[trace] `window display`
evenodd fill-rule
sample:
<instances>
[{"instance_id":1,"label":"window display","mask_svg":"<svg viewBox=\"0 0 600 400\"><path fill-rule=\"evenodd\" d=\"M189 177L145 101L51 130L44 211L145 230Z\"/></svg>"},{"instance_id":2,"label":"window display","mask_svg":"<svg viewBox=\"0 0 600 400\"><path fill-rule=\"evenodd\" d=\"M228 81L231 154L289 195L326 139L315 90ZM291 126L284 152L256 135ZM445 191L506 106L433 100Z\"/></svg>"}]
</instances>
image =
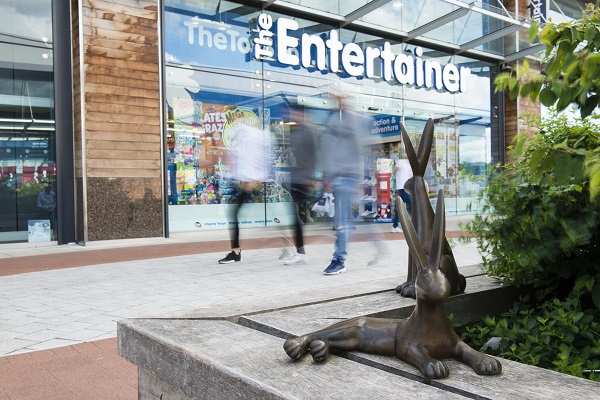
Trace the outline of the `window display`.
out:
<instances>
[{"instance_id":1,"label":"window display","mask_svg":"<svg viewBox=\"0 0 600 400\"><path fill-rule=\"evenodd\" d=\"M247 109L231 105L205 104L198 100L175 98L173 102L173 124L172 133L168 135L168 148L167 159L169 174L169 205L220 204L233 204L239 191L239 181L233 178L234 173L233 169L243 169L249 166L239 165L235 153L245 150L237 148L236 138L240 129L244 125L265 130L273 138L266 145L270 147L265 154L272 159L265 161L271 168L264 186L258 183L248 202L255 203L266 202L270 203L292 201L290 193L290 172L282 169L289 167L293 155L289 149L289 143L282 119L275 118L271 121L269 109Z\"/></svg>"},{"instance_id":2,"label":"window display","mask_svg":"<svg viewBox=\"0 0 600 400\"><path fill-rule=\"evenodd\" d=\"M384 42L379 60L372 38L348 30L316 25L311 21L294 18L294 29L285 30L285 39L290 42L286 49L270 39L280 31L259 24L259 18L290 22L284 15L272 15L248 7L240 14L235 3L225 1L194 4L180 0L167 0L165 6L165 39L167 123L167 151L169 226L170 232L227 227L229 210L240 190L240 183L235 177L240 166L236 156L236 136L242 124L267 131L270 138L268 157L269 173L267 182L257 183L249 195L246 219L239 224L250 226L294 223L296 208L292 195L296 157L290 146L290 128L295 122L286 117L286 102L293 101L304 108L304 121L319 126L330 125L329 117L341 109L334 92L340 87L351 86L356 93L349 104L369 118L373 125L363 133L368 150L365 158L363 191L352 204L352 213L358 221L391 222L393 172L384 172L383 160L401 159L400 121L404 124L416 147L425 122L430 118L434 119L436 136L425 178L432 194L444 187L447 213L467 211L477 195L479 185L460 170L477 164L480 176L490 162L490 65L458 55L439 54L411 44ZM374 56L365 65L368 72L361 75L348 60L340 62L356 73L333 71L324 62L324 54L302 55L303 50L321 47L317 37L324 32L335 37L353 54L369 53ZM408 68L408 58L427 69L419 69L419 79L426 83L441 79L441 84L415 85L389 77L392 55L404 55L397 62ZM302 203L301 210L311 208L315 201L314 197ZM310 42L295 47L294 40L304 38ZM316 215L305 215L306 221L319 220ZM305 60L299 63L278 61L282 56L286 60ZM446 69L446 79L451 87L442 85ZM274 49L273 57L263 57Z\"/></svg>"}]
</instances>

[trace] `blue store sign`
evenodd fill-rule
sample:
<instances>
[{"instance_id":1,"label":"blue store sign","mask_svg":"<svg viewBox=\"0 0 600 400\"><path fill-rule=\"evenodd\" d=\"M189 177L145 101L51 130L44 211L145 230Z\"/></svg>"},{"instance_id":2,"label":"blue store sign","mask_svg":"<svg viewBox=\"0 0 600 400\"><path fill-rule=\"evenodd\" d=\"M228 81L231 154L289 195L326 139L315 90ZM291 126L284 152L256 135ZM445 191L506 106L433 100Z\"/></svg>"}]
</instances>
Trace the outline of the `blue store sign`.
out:
<instances>
[{"instance_id":1,"label":"blue store sign","mask_svg":"<svg viewBox=\"0 0 600 400\"><path fill-rule=\"evenodd\" d=\"M378 135L383 137L399 135L401 134L400 122L400 117L395 115L375 115L372 119L370 130L370 135Z\"/></svg>"}]
</instances>

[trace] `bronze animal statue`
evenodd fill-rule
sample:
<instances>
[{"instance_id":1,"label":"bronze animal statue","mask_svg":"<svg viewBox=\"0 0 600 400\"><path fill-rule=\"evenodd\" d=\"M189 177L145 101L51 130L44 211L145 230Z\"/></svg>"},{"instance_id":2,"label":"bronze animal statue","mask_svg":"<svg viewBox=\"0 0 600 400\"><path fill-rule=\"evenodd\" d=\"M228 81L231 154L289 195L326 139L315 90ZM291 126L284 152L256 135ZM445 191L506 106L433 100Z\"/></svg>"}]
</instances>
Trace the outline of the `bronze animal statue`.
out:
<instances>
[{"instance_id":1,"label":"bronze animal statue","mask_svg":"<svg viewBox=\"0 0 600 400\"><path fill-rule=\"evenodd\" d=\"M315 362L325 361L331 351L358 351L387 356L395 356L419 369L426 378L435 379L448 377L449 370L441 359L454 358L471 366L476 373L483 375L501 374L502 367L499 361L473 349L463 342L454 331L447 317L443 303L449 296L451 291L450 284L439 268L442 258L445 224L443 190L439 191L431 250L428 256L420 242L403 203L399 212L400 220L410 250L419 269L416 278L416 307L409 318L400 320L369 317L357 317L338 323L319 331L288 340L284 344L284 349L290 358L297 360L309 350Z\"/></svg>"},{"instance_id":2,"label":"bronze animal statue","mask_svg":"<svg viewBox=\"0 0 600 400\"><path fill-rule=\"evenodd\" d=\"M418 154L416 154L403 124L401 124L402 136L407 156L414 176L405 183L404 188L410 195L412 200L411 219L417 233L420 242L426 254L429 254L432 244L432 233L434 222L434 213L428 195L425 183L424 176L432 147L434 131L434 120L428 119L419 145ZM459 272L451 249L447 240L443 236L442 255L440 269L450 283L452 295L463 293L466 286L466 279ZM404 297L415 298L415 280L418 272L418 268L413 255L409 253L407 281L396 287L396 291Z\"/></svg>"}]
</instances>

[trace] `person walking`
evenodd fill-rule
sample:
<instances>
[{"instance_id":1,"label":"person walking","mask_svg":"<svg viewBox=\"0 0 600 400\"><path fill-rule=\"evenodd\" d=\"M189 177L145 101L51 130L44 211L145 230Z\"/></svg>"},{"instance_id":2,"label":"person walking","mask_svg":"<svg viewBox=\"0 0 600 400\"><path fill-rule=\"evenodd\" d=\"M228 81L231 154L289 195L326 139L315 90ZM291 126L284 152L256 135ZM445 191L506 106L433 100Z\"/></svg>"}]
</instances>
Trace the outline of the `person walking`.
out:
<instances>
[{"instance_id":1,"label":"person walking","mask_svg":"<svg viewBox=\"0 0 600 400\"><path fill-rule=\"evenodd\" d=\"M413 176L411 167L408 159L399 159L395 161L395 177L396 187L395 196L400 197L405 204L408 213L410 216L412 203L410 194L404 189L404 184ZM393 225L391 231L393 233L400 233L403 231L399 226L398 204L394 209L394 214Z\"/></svg>"},{"instance_id":2,"label":"person walking","mask_svg":"<svg viewBox=\"0 0 600 400\"><path fill-rule=\"evenodd\" d=\"M269 176L271 165L271 139L270 132L246 125L242 125L235 138L235 151L237 165L231 177L240 181L240 189L237 195L236 205L230 216L232 228L230 232L231 251L223 258L218 261L221 264L233 263L242 261L240 241L239 217L241 209L246 202L249 194L257 184L265 181Z\"/></svg>"},{"instance_id":3,"label":"person walking","mask_svg":"<svg viewBox=\"0 0 600 400\"><path fill-rule=\"evenodd\" d=\"M366 118L344 106L344 99L340 97L341 111L334 118L340 118L339 122L331 118L328 130L322 144L322 162L325 181L332 183L335 200L335 209L334 224L336 231L335 249L330 264L324 271L324 275L333 275L340 274L346 271L345 261L347 254L347 246L353 229L352 202L353 197L358 188L359 181L363 176L364 168L362 156L363 155L359 137L360 133L368 132Z\"/></svg>"},{"instance_id":4,"label":"person walking","mask_svg":"<svg viewBox=\"0 0 600 400\"><path fill-rule=\"evenodd\" d=\"M291 150L295 158L295 164L292 169L291 174L292 196L297 206L296 215L296 219L294 227L294 243L296 251L292 256L284 261L284 264L289 265L307 262L304 246L303 222L300 213L301 207L306 204L306 200L311 194L313 189L315 169L317 161L317 154L314 135L316 130L315 126L304 121L304 112L302 107L294 103L288 103L288 121L296 123L290 127L290 144ZM304 215L308 217L306 210Z\"/></svg>"}]
</instances>

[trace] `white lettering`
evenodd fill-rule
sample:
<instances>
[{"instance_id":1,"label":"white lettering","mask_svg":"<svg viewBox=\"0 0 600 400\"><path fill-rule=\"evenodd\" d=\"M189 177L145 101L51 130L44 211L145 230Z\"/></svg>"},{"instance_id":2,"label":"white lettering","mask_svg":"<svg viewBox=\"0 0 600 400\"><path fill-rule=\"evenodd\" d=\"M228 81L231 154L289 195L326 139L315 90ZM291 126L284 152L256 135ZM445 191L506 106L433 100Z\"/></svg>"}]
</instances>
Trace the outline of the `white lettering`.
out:
<instances>
[{"instance_id":1,"label":"white lettering","mask_svg":"<svg viewBox=\"0 0 600 400\"><path fill-rule=\"evenodd\" d=\"M263 13L258 16L250 39L244 36L241 30L233 28L223 32L216 31L210 27L204 27L198 17L183 22L188 32L188 43L192 45L196 42L201 46L246 54L252 51L254 59L275 61L281 64L337 73L343 71L351 76L358 77L376 78L379 73L382 79L389 82L395 81L402 85L409 85L461 93L465 92L470 69L452 64L441 64L434 60L422 60L423 50L420 46L412 48L412 54L394 54L389 42L384 42L381 48L361 46L355 43L341 43L338 30L330 30L326 38L321 35L303 33L299 39L292 34L300 29L297 21L285 18L279 18L276 23L270 15Z\"/></svg>"},{"instance_id":2,"label":"white lettering","mask_svg":"<svg viewBox=\"0 0 600 400\"><path fill-rule=\"evenodd\" d=\"M440 64L437 61L427 60L424 63L425 85L426 88L430 88L434 87L437 89L442 89L442 69Z\"/></svg>"},{"instance_id":3,"label":"white lettering","mask_svg":"<svg viewBox=\"0 0 600 400\"><path fill-rule=\"evenodd\" d=\"M273 21L271 15L262 13L263 14L260 14L257 20L258 24L262 30L270 30L273 24Z\"/></svg>"},{"instance_id":4,"label":"white lettering","mask_svg":"<svg viewBox=\"0 0 600 400\"><path fill-rule=\"evenodd\" d=\"M447 91L451 92L455 92L459 91L459 73L458 69L455 65L451 64L446 64L442 70L442 78L444 87Z\"/></svg>"},{"instance_id":5,"label":"white lettering","mask_svg":"<svg viewBox=\"0 0 600 400\"><path fill-rule=\"evenodd\" d=\"M248 39L244 37L240 37L237 42L237 46L238 50L244 54L248 54L251 50L251 45Z\"/></svg>"},{"instance_id":6,"label":"white lettering","mask_svg":"<svg viewBox=\"0 0 600 400\"><path fill-rule=\"evenodd\" d=\"M317 69L322 70L326 70L326 53L325 44L322 38L315 35L311 36L307 34L302 34L302 44L301 49L302 65L305 69L315 65L312 63L313 59L313 54L316 59L316 65ZM315 51L313 53L313 48Z\"/></svg>"},{"instance_id":7,"label":"white lettering","mask_svg":"<svg viewBox=\"0 0 600 400\"><path fill-rule=\"evenodd\" d=\"M423 86L424 84L424 78L423 61L420 57L422 56L423 52L422 48L418 47L415 47L413 51L413 52L415 56L415 77L414 82L415 86Z\"/></svg>"},{"instance_id":8,"label":"white lettering","mask_svg":"<svg viewBox=\"0 0 600 400\"><path fill-rule=\"evenodd\" d=\"M342 50L342 67L349 75L354 76L359 76L364 73L364 69L363 65L364 61L364 54L361 48L358 44L352 43L348 43Z\"/></svg>"},{"instance_id":9,"label":"white lettering","mask_svg":"<svg viewBox=\"0 0 600 400\"><path fill-rule=\"evenodd\" d=\"M190 44L194 44L194 29L198 26L198 22L193 19L190 21L184 21L184 26L188 27L188 43Z\"/></svg>"},{"instance_id":10,"label":"white lettering","mask_svg":"<svg viewBox=\"0 0 600 400\"><path fill-rule=\"evenodd\" d=\"M209 31L205 31L203 27L202 26L198 26L198 43L200 46L204 46L205 44L204 40L206 39L208 47L212 47L212 33Z\"/></svg>"},{"instance_id":11,"label":"white lettering","mask_svg":"<svg viewBox=\"0 0 600 400\"><path fill-rule=\"evenodd\" d=\"M384 42L381 53L381 57L383 61L382 68L382 76L384 80L388 81L392 80L393 71L392 67L392 63L395 58L395 56L391 50L390 42Z\"/></svg>"},{"instance_id":12,"label":"white lettering","mask_svg":"<svg viewBox=\"0 0 600 400\"><path fill-rule=\"evenodd\" d=\"M339 55L344 45L339 41L338 32L335 30L331 30L329 34L329 38L326 42L326 46L330 49L329 54L329 67L330 71L335 73L339 72L339 62L340 64Z\"/></svg>"},{"instance_id":13,"label":"white lettering","mask_svg":"<svg viewBox=\"0 0 600 400\"><path fill-rule=\"evenodd\" d=\"M272 39L273 33L269 31L265 30L258 31L258 37L254 38L253 41L255 44L255 57L259 59L263 57L272 57L274 54L274 50L271 46L274 44Z\"/></svg>"},{"instance_id":14,"label":"white lettering","mask_svg":"<svg viewBox=\"0 0 600 400\"><path fill-rule=\"evenodd\" d=\"M296 31L299 27L297 21L280 18L277 24L277 59L280 63L288 65L299 65L299 59L296 55L288 53L288 48L295 48L298 46L299 40L296 38L288 36L288 31Z\"/></svg>"},{"instance_id":15,"label":"white lettering","mask_svg":"<svg viewBox=\"0 0 600 400\"><path fill-rule=\"evenodd\" d=\"M368 78L374 78L374 60L379 57L381 53L380 49L376 48L367 47L365 50L365 76Z\"/></svg>"},{"instance_id":16,"label":"white lettering","mask_svg":"<svg viewBox=\"0 0 600 400\"><path fill-rule=\"evenodd\" d=\"M215 48L216 48L220 50L226 50L227 48L227 38L223 32L218 32L214 34L213 41Z\"/></svg>"},{"instance_id":17,"label":"white lettering","mask_svg":"<svg viewBox=\"0 0 600 400\"><path fill-rule=\"evenodd\" d=\"M459 70L459 92L464 93L466 89L466 77L470 75L470 69L466 67L461 67Z\"/></svg>"},{"instance_id":18,"label":"white lettering","mask_svg":"<svg viewBox=\"0 0 600 400\"><path fill-rule=\"evenodd\" d=\"M230 50L233 52L235 52L236 48L236 43L238 35L239 37L239 32L232 30L228 30L225 32L229 35L230 41Z\"/></svg>"},{"instance_id":19,"label":"white lettering","mask_svg":"<svg viewBox=\"0 0 600 400\"><path fill-rule=\"evenodd\" d=\"M415 76L414 69L414 62L413 57L403 54L399 54L396 58L394 62L394 76L397 81L402 84L409 85L413 85Z\"/></svg>"}]
</instances>

